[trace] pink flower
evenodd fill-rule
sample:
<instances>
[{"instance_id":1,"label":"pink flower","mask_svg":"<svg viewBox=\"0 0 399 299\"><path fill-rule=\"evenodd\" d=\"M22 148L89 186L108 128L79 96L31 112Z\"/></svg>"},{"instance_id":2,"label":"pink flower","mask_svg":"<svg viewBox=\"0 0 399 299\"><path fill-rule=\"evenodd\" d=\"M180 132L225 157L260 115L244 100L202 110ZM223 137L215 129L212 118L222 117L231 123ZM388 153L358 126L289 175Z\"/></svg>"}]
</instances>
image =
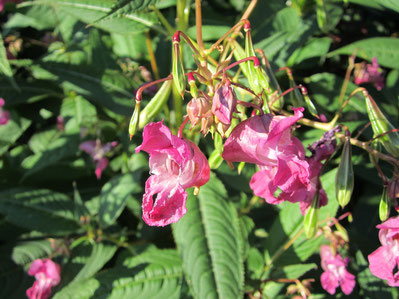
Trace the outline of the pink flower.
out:
<instances>
[{"instance_id":1,"label":"pink flower","mask_svg":"<svg viewBox=\"0 0 399 299\"><path fill-rule=\"evenodd\" d=\"M10 118L10 115L8 111L4 111L2 108L3 105L4 107L5 102L3 98L0 98L0 125L4 125L7 124Z\"/></svg>"},{"instance_id":2,"label":"pink flower","mask_svg":"<svg viewBox=\"0 0 399 299\"><path fill-rule=\"evenodd\" d=\"M380 247L368 256L369 263L369 267L372 274L382 279L387 280L389 286L399 286L399 273L398 269L399 265L399 217L392 217L380 225L376 225L379 230L380 228L379 237L381 243Z\"/></svg>"},{"instance_id":3,"label":"pink flower","mask_svg":"<svg viewBox=\"0 0 399 299\"><path fill-rule=\"evenodd\" d=\"M205 135L208 133L213 123L213 115L211 109L210 102L206 94L205 94L193 99L188 103L186 108L188 117L189 117L192 129L201 119L201 132Z\"/></svg>"},{"instance_id":4,"label":"pink flower","mask_svg":"<svg viewBox=\"0 0 399 299\"><path fill-rule=\"evenodd\" d=\"M305 159L305 151L300 141L291 135L291 126L298 120L303 117L303 108L296 108L294 111L294 116L289 117L279 116L273 116L269 114L254 116L242 122L234 129L224 145L223 158L230 162L244 162L257 164L260 170L253 176L250 182L250 186L255 194L265 199L268 203L277 204L285 200L293 202L303 201L311 187L309 163ZM279 189L283 192L277 197L273 194Z\"/></svg>"},{"instance_id":5,"label":"pink flower","mask_svg":"<svg viewBox=\"0 0 399 299\"><path fill-rule=\"evenodd\" d=\"M232 118L233 112L235 111L237 103L237 98L229 80L226 80L226 82L218 87L213 97L212 109L212 113L217 117L219 121L226 125L230 125Z\"/></svg>"},{"instance_id":6,"label":"pink flower","mask_svg":"<svg viewBox=\"0 0 399 299\"><path fill-rule=\"evenodd\" d=\"M108 160L105 156L105 154L118 144L116 141L107 143L103 145L101 143L99 140L92 140L90 141L86 141L80 144L80 149L84 151L91 156L95 163L96 163L96 167L95 172L97 179L101 178L102 171L108 166Z\"/></svg>"},{"instance_id":7,"label":"pink flower","mask_svg":"<svg viewBox=\"0 0 399 299\"><path fill-rule=\"evenodd\" d=\"M355 280L355 276L350 273L346 270L346 267L349 262L349 258L344 258L338 253L334 254L332 251L331 246L327 245L322 245L320 248L321 262L321 266L324 271L321 276L321 282L322 286L326 291L332 295L335 294L337 286L340 286L344 294L349 295L353 290L356 284Z\"/></svg>"},{"instance_id":8,"label":"pink flower","mask_svg":"<svg viewBox=\"0 0 399 299\"><path fill-rule=\"evenodd\" d=\"M36 281L34 282L33 286L26 291L26 293L29 299L48 299L51 295L51 287L58 285L61 279L60 274L60 266L49 259L36 259L31 265L28 272L29 276L35 276Z\"/></svg>"},{"instance_id":9,"label":"pink flower","mask_svg":"<svg viewBox=\"0 0 399 299\"><path fill-rule=\"evenodd\" d=\"M187 193L185 189L196 186L197 187L201 186L208 182L210 174L210 169L206 158L195 144L190 141L173 135L168 127L161 122L147 124L143 131L143 143L136 148L136 154L142 150L147 152L150 156L149 160L151 176L147 180L143 197L142 207L143 211L143 219L148 225L155 226L164 226L178 221L186 212L186 205ZM156 193L157 195L155 201L153 197Z\"/></svg>"},{"instance_id":10,"label":"pink flower","mask_svg":"<svg viewBox=\"0 0 399 299\"><path fill-rule=\"evenodd\" d=\"M369 83L373 83L377 90L381 90L384 86L384 79L383 72L379 65L378 66L377 60L374 56L372 59L372 64L366 64L365 62L357 64L355 64L354 79L355 84L360 85L360 84Z\"/></svg>"}]
</instances>

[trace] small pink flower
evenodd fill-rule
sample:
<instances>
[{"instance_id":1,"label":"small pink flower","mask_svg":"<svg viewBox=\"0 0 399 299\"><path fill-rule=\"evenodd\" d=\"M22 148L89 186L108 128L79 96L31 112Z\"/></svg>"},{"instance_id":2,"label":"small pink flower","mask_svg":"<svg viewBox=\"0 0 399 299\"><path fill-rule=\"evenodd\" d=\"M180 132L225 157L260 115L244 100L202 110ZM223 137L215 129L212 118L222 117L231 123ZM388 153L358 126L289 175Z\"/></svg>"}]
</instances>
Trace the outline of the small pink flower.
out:
<instances>
[{"instance_id":1,"label":"small pink flower","mask_svg":"<svg viewBox=\"0 0 399 299\"><path fill-rule=\"evenodd\" d=\"M228 78L225 83L217 87L216 91L213 97L212 104L212 113L217 117L219 121L226 125L230 125L232 118L233 112L235 111L237 103L237 98Z\"/></svg>"},{"instance_id":2,"label":"small pink flower","mask_svg":"<svg viewBox=\"0 0 399 299\"><path fill-rule=\"evenodd\" d=\"M387 280L389 286L399 286L399 273L398 269L399 265L399 216L395 217L392 217L383 223L377 226L378 229L380 229L379 236L381 246L376 250L368 256L369 263L369 267L372 274L382 279Z\"/></svg>"},{"instance_id":3,"label":"small pink flower","mask_svg":"<svg viewBox=\"0 0 399 299\"><path fill-rule=\"evenodd\" d=\"M187 114L190 120L192 129L200 120L201 122L201 131L205 136L208 132L213 123L213 115L211 110L210 102L205 93L204 95L194 98L188 103L186 108L187 110Z\"/></svg>"},{"instance_id":4,"label":"small pink flower","mask_svg":"<svg viewBox=\"0 0 399 299\"><path fill-rule=\"evenodd\" d=\"M61 279L60 272L60 266L49 259L36 259L31 265L28 272L29 276L35 276L36 281L34 282L33 286L26 291L26 293L29 299L48 299L51 295L51 287L55 286L59 284Z\"/></svg>"},{"instance_id":5,"label":"small pink flower","mask_svg":"<svg viewBox=\"0 0 399 299\"><path fill-rule=\"evenodd\" d=\"M64 119L62 115L58 115L60 116L57 116L57 127L59 131L63 132L64 130Z\"/></svg>"},{"instance_id":6,"label":"small pink flower","mask_svg":"<svg viewBox=\"0 0 399 299\"><path fill-rule=\"evenodd\" d=\"M86 141L80 144L80 149L84 151L91 156L93 160L96 164L96 168L95 172L97 179L100 179L103 171L108 165L108 160L105 156L106 152L107 153L119 143L115 141L107 143L103 145L101 143L99 140L93 140L89 141Z\"/></svg>"},{"instance_id":7,"label":"small pink flower","mask_svg":"<svg viewBox=\"0 0 399 299\"><path fill-rule=\"evenodd\" d=\"M332 251L331 246L327 245L322 245L320 248L321 262L321 266L324 271L321 276L321 282L322 286L326 291L332 295L335 294L337 286L340 286L344 294L349 295L353 290L356 284L355 280L355 276L350 273L346 270L346 267L349 262L349 258L344 258L338 253L334 254Z\"/></svg>"},{"instance_id":8,"label":"small pink flower","mask_svg":"<svg viewBox=\"0 0 399 299\"><path fill-rule=\"evenodd\" d=\"M369 83L373 83L377 90L381 90L384 86L384 79L383 72L379 65L378 66L377 60L374 56L372 59L372 64L366 64L365 62L357 64L355 64L354 79L355 84L360 85L360 84Z\"/></svg>"},{"instance_id":9,"label":"small pink flower","mask_svg":"<svg viewBox=\"0 0 399 299\"><path fill-rule=\"evenodd\" d=\"M305 151L300 141L291 135L291 126L298 120L303 117L303 108L298 108L294 110L294 116L290 117L278 116L273 116L269 114L254 116L242 122L234 129L224 145L223 158L230 162L244 162L257 164L260 170L251 178L250 185L255 194L265 199L268 203L277 204L285 200L296 202L303 200L311 187L309 165L305 158ZM279 188L282 192L277 198L274 194Z\"/></svg>"},{"instance_id":10,"label":"small pink flower","mask_svg":"<svg viewBox=\"0 0 399 299\"><path fill-rule=\"evenodd\" d=\"M210 175L210 169L206 158L195 144L190 141L173 135L168 127L161 122L147 124L143 131L143 143L136 148L136 154L142 150L150 154L149 162L151 175L146 182L142 205L143 213L143 219L148 225L155 226L164 226L178 221L186 212L186 205L187 193L185 189L196 186L199 187L207 183ZM155 201L153 197L156 193L157 195Z\"/></svg>"},{"instance_id":11,"label":"small pink flower","mask_svg":"<svg viewBox=\"0 0 399 299\"><path fill-rule=\"evenodd\" d=\"M7 124L10 118L10 114L9 112L2 109L2 106L4 106L5 102L3 98L0 98L0 125L3 125Z\"/></svg>"}]
</instances>

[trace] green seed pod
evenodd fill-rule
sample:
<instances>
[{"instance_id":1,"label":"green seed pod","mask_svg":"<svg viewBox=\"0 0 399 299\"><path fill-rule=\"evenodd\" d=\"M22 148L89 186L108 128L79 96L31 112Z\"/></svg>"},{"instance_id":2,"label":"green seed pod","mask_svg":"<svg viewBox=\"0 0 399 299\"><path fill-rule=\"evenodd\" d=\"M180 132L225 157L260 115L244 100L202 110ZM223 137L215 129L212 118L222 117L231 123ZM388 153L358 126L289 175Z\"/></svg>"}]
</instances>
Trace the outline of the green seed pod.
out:
<instances>
[{"instance_id":1,"label":"green seed pod","mask_svg":"<svg viewBox=\"0 0 399 299\"><path fill-rule=\"evenodd\" d=\"M177 31L173 37L173 50L172 69L173 81L176 88L180 95L183 97L184 95L186 84L186 78L185 76L184 69L180 47L180 39L179 35L180 31Z\"/></svg>"},{"instance_id":2,"label":"green seed pod","mask_svg":"<svg viewBox=\"0 0 399 299\"><path fill-rule=\"evenodd\" d=\"M396 128L392 125L381 111L378 106L372 98L367 94L365 98L366 100L366 105L369 117L373 131L375 136L382 134L386 134L377 139L384 147L388 153L395 157L399 157L399 132L393 132L387 133L387 132Z\"/></svg>"},{"instance_id":3,"label":"green seed pod","mask_svg":"<svg viewBox=\"0 0 399 299\"><path fill-rule=\"evenodd\" d=\"M168 99L171 91L172 84L172 80L168 80L163 83L161 87L158 91L142 111L141 111L139 119L139 128L142 129L154 116L158 114Z\"/></svg>"},{"instance_id":4,"label":"green seed pod","mask_svg":"<svg viewBox=\"0 0 399 299\"><path fill-rule=\"evenodd\" d=\"M387 188L388 187L384 186L382 195L379 206L379 217L382 222L386 221L389 217L390 213L390 199L388 196Z\"/></svg>"},{"instance_id":5,"label":"green seed pod","mask_svg":"<svg viewBox=\"0 0 399 299\"><path fill-rule=\"evenodd\" d=\"M307 89L303 86L301 86L302 94L303 92L303 97L307 106L308 110L313 116L318 117L318 112L316 108L313 103L309 97L307 93Z\"/></svg>"},{"instance_id":6,"label":"green seed pod","mask_svg":"<svg viewBox=\"0 0 399 299\"><path fill-rule=\"evenodd\" d=\"M350 142L350 138L346 137L343 147L340 164L339 165L335 180L336 186L336 197L338 202L342 208L346 206L350 201L354 186L354 177L352 161L351 147Z\"/></svg>"},{"instance_id":7,"label":"green seed pod","mask_svg":"<svg viewBox=\"0 0 399 299\"><path fill-rule=\"evenodd\" d=\"M305 217L304 218L304 230L308 239L314 237L317 231L318 225L317 227L318 220L319 200L318 195L318 191L317 194L314 198L311 205L306 213Z\"/></svg>"},{"instance_id":8,"label":"green seed pod","mask_svg":"<svg viewBox=\"0 0 399 299\"><path fill-rule=\"evenodd\" d=\"M134 111L132 116L130 120L129 126L129 130L130 140L134 136L137 131L139 123L140 107L140 102L136 101L136 103Z\"/></svg>"},{"instance_id":9,"label":"green seed pod","mask_svg":"<svg viewBox=\"0 0 399 299\"><path fill-rule=\"evenodd\" d=\"M253 61L248 61L244 63L247 65L248 75L247 73L248 82L251 88L257 95L261 93L262 92L262 88L260 84L259 79L257 75ZM248 57L256 57L255 52L253 46L250 27L246 24L247 25L243 27L246 32L245 39L245 56Z\"/></svg>"},{"instance_id":10,"label":"green seed pod","mask_svg":"<svg viewBox=\"0 0 399 299\"><path fill-rule=\"evenodd\" d=\"M209 165L210 169L217 169L222 164L223 160L221 153L219 152L215 149L211 154L208 160ZM218 136L220 134L215 134L215 136Z\"/></svg>"}]
</instances>

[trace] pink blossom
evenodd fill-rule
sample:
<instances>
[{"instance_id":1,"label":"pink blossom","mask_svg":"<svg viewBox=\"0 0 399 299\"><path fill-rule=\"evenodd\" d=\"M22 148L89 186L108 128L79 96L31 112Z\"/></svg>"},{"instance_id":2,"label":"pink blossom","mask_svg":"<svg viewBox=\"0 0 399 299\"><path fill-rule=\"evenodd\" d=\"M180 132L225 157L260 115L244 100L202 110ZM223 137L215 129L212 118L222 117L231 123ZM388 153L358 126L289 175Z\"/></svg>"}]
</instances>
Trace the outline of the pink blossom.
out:
<instances>
[{"instance_id":1,"label":"pink blossom","mask_svg":"<svg viewBox=\"0 0 399 299\"><path fill-rule=\"evenodd\" d=\"M399 265L399 216L395 217L392 217L383 223L377 226L378 229L380 229L379 236L381 246L376 250L368 256L369 263L369 267L372 274L382 279L387 280L389 286L399 286L399 273L398 269Z\"/></svg>"},{"instance_id":2,"label":"pink blossom","mask_svg":"<svg viewBox=\"0 0 399 299\"><path fill-rule=\"evenodd\" d=\"M149 162L151 175L146 182L142 205L143 213L143 219L148 225L155 226L164 226L178 221L186 212L186 205L187 193L185 189L196 186L199 187L208 182L210 174L210 169L206 158L195 144L190 141L173 135L168 127L161 122L147 124L143 131L143 143L136 148L136 154L142 150L150 154ZM155 201L152 196L157 194Z\"/></svg>"},{"instance_id":3,"label":"pink blossom","mask_svg":"<svg viewBox=\"0 0 399 299\"><path fill-rule=\"evenodd\" d=\"M358 85L366 83L373 83L377 90L381 90L384 86L384 79L383 72L379 65L378 66L377 60L374 56L372 59L372 64L366 64L365 62L361 63L355 65L354 78L354 82Z\"/></svg>"},{"instance_id":4,"label":"pink blossom","mask_svg":"<svg viewBox=\"0 0 399 299\"><path fill-rule=\"evenodd\" d=\"M26 293L29 299L48 299L51 295L51 287L55 286L59 284L61 279L60 272L60 266L49 259L36 259L31 265L28 272L29 276L35 276L36 281L34 282L33 286L26 291Z\"/></svg>"},{"instance_id":5,"label":"pink blossom","mask_svg":"<svg viewBox=\"0 0 399 299\"><path fill-rule=\"evenodd\" d=\"M213 115L211 109L210 102L206 94L201 95L201 96L194 98L188 103L186 108L189 119L191 124L191 129L201 120L201 131L205 136L208 132L213 123Z\"/></svg>"},{"instance_id":6,"label":"pink blossom","mask_svg":"<svg viewBox=\"0 0 399 299\"><path fill-rule=\"evenodd\" d=\"M321 276L321 282L322 286L326 291L332 295L335 294L337 286L340 286L344 294L349 295L353 290L356 284L355 280L355 276L350 273L346 270L346 267L349 262L349 258L344 258L338 253L333 253L330 245L322 245L320 248L321 262L321 266L324 271Z\"/></svg>"},{"instance_id":7,"label":"pink blossom","mask_svg":"<svg viewBox=\"0 0 399 299\"><path fill-rule=\"evenodd\" d=\"M259 168L259 172L255 173L250 182L250 186L255 194L265 199L268 203L277 204L285 200L293 202L303 201L311 187L309 163L305 159L305 151L300 141L291 135L291 126L298 120L303 117L303 108L296 108L294 111L294 116L289 117L279 116L273 116L269 114L254 116L240 123L233 131L225 143L223 154L223 158L230 162L244 162L257 164ZM273 194L279 189L283 192L277 197Z\"/></svg>"},{"instance_id":8,"label":"pink blossom","mask_svg":"<svg viewBox=\"0 0 399 299\"><path fill-rule=\"evenodd\" d=\"M0 98L0 125L3 125L7 124L10 118L10 114L9 112L2 109L2 106L4 106L5 102L3 98Z\"/></svg>"},{"instance_id":9,"label":"pink blossom","mask_svg":"<svg viewBox=\"0 0 399 299\"><path fill-rule=\"evenodd\" d=\"M115 141L109 142L103 145L99 140L92 140L90 141L86 141L80 144L80 149L84 151L91 156L93 160L96 164L95 174L96 174L97 179L100 179L103 171L108 165L108 159L104 155L119 143Z\"/></svg>"},{"instance_id":10,"label":"pink blossom","mask_svg":"<svg viewBox=\"0 0 399 299\"><path fill-rule=\"evenodd\" d=\"M4 6L6 3L12 3L10 2L18 3L23 1L21 0L0 0L0 12L3 10Z\"/></svg>"},{"instance_id":11,"label":"pink blossom","mask_svg":"<svg viewBox=\"0 0 399 299\"><path fill-rule=\"evenodd\" d=\"M226 125L230 125L232 118L233 112L235 111L237 103L237 98L229 80L228 80L223 84L222 84L217 88L215 93L213 97L212 109L212 113L217 117L219 121Z\"/></svg>"}]
</instances>

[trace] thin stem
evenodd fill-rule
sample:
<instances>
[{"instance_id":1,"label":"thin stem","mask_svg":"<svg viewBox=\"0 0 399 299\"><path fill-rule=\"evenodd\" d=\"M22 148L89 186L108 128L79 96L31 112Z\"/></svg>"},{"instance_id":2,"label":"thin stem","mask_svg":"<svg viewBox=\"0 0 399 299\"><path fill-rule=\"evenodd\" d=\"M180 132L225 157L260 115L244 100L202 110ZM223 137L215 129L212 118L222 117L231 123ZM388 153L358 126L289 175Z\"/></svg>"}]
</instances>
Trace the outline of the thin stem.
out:
<instances>
[{"instance_id":1,"label":"thin stem","mask_svg":"<svg viewBox=\"0 0 399 299\"><path fill-rule=\"evenodd\" d=\"M180 31L175 32L175 36L182 36L185 40L189 46L198 57L201 57L201 55L197 48L195 46L192 42L190 38L183 32L179 30Z\"/></svg>"},{"instance_id":2,"label":"thin stem","mask_svg":"<svg viewBox=\"0 0 399 299\"><path fill-rule=\"evenodd\" d=\"M137 90L135 98L136 102L141 102L142 98L142 92L147 88L154 85L168 80L172 80L174 76L170 75L168 77L157 80L147 83L143 85Z\"/></svg>"},{"instance_id":3,"label":"thin stem","mask_svg":"<svg viewBox=\"0 0 399 299\"><path fill-rule=\"evenodd\" d=\"M189 118L187 115L179 128L177 136L178 138L182 138L183 132L183 130L189 119Z\"/></svg>"},{"instance_id":4,"label":"thin stem","mask_svg":"<svg viewBox=\"0 0 399 299\"><path fill-rule=\"evenodd\" d=\"M147 48L150 58L150 62L152 70L157 81L158 80L160 79L157 65L155 56L152 48L151 39L149 32L150 31L146 31L145 33L146 39L146 44Z\"/></svg>"},{"instance_id":5,"label":"thin stem","mask_svg":"<svg viewBox=\"0 0 399 299\"><path fill-rule=\"evenodd\" d=\"M339 104L343 102L342 101L346 92L351 73L354 67L354 62L356 55L357 48L354 52L349 59L349 64L346 73L344 82L340 92L340 94L338 102Z\"/></svg>"},{"instance_id":6,"label":"thin stem","mask_svg":"<svg viewBox=\"0 0 399 299\"><path fill-rule=\"evenodd\" d=\"M211 76L214 78L220 75L220 73L226 74L225 73L226 71L236 66L241 63L251 60L254 62L254 66L259 66L259 61L257 57L253 56L248 56L250 57L247 57L238 61L236 61L213 75Z\"/></svg>"},{"instance_id":7,"label":"thin stem","mask_svg":"<svg viewBox=\"0 0 399 299\"><path fill-rule=\"evenodd\" d=\"M300 89L303 93L303 86L300 84L296 86L294 86L286 90L273 100L270 104L271 105L282 97L289 93L290 92L296 89Z\"/></svg>"},{"instance_id":8,"label":"thin stem","mask_svg":"<svg viewBox=\"0 0 399 299\"><path fill-rule=\"evenodd\" d=\"M196 15L196 34L199 51L202 55L203 54L205 49L202 37L202 17L201 4L201 0L195 0L195 5L196 11L195 9Z\"/></svg>"},{"instance_id":9,"label":"thin stem","mask_svg":"<svg viewBox=\"0 0 399 299\"><path fill-rule=\"evenodd\" d=\"M343 111L343 110L349 102L354 95L360 92L362 92L363 96L367 96L364 94L367 93L367 90L361 87L360 87L358 88L357 88L352 92L348 98L342 105L340 109L336 114L333 119L330 123L332 127L334 127L336 122L337 122Z\"/></svg>"},{"instance_id":10,"label":"thin stem","mask_svg":"<svg viewBox=\"0 0 399 299\"><path fill-rule=\"evenodd\" d=\"M362 129L360 130L359 131L355 137L353 138L357 139L361 136L364 131L371 125L371 122L368 122L368 123L364 125Z\"/></svg>"},{"instance_id":11,"label":"thin stem","mask_svg":"<svg viewBox=\"0 0 399 299\"><path fill-rule=\"evenodd\" d=\"M380 134L368 141L369 144L375 140L384 136L391 133L394 133L399 131L399 129L392 129L390 130L385 132L381 134Z\"/></svg>"},{"instance_id":12,"label":"thin stem","mask_svg":"<svg viewBox=\"0 0 399 299\"><path fill-rule=\"evenodd\" d=\"M379 165L374 155L371 155L371 159L373 163L377 170L377 171L382 179L384 187L385 186L387 186L388 182L388 181L385 175Z\"/></svg>"},{"instance_id":13,"label":"thin stem","mask_svg":"<svg viewBox=\"0 0 399 299\"><path fill-rule=\"evenodd\" d=\"M176 30L173 28L161 12L157 9L155 5L154 4L151 8L155 13L162 24L166 29L170 35L173 35Z\"/></svg>"},{"instance_id":14,"label":"thin stem","mask_svg":"<svg viewBox=\"0 0 399 299\"><path fill-rule=\"evenodd\" d=\"M247 107L251 107L258 110L261 116L262 115L264 114L264 113L262 109L262 108L255 104L249 102L245 102L243 101L237 100L237 103Z\"/></svg>"}]
</instances>

